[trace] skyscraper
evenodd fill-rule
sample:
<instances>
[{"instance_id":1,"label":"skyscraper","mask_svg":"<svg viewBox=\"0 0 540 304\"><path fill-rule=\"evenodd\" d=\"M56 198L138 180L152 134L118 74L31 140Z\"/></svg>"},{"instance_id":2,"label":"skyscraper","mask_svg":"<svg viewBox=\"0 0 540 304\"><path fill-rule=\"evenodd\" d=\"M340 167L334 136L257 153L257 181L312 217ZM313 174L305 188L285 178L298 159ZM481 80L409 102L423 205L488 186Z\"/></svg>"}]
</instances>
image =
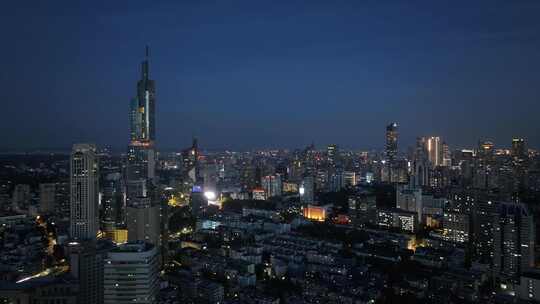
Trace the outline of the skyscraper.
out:
<instances>
[{"instance_id":1,"label":"skyscraper","mask_svg":"<svg viewBox=\"0 0 540 304\"><path fill-rule=\"evenodd\" d=\"M386 131L386 161L390 164L392 164L395 160L397 156L398 150L398 126L395 122L388 125L387 124Z\"/></svg>"},{"instance_id":2,"label":"skyscraper","mask_svg":"<svg viewBox=\"0 0 540 304\"><path fill-rule=\"evenodd\" d=\"M126 207L126 219L129 241L148 241L158 247L160 242L160 207L157 200L155 181L155 153L154 149L155 139L155 81L150 79L149 70L149 51L146 47L146 56L141 65L141 77L137 84L137 96L132 100L130 116L131 128L131 139L128 151L126 179L126 194L127 200Z\"/></svg>"},{"instance_id":3,"label":"skyscraper","mask_svg":"<svg viewBox=\"0 0 540 304\"><path fill-rule=\"evenodd\" d=\"M147 46L145 59L141 65L141 78L137 83L137 97L132 100L130 117L131 123L131 142L133 143L138 142L152 145L155 140L155 82L149 78L149 49Z\"/></svg>"},{"instance_id":4,"label":"skyscraper","mask_svg":"<svg viewBox=\"0 0 540 304\"><path fill-rule=\"evenodd\" d=\"M301 185L299 189L300 199L301 203L304 204L312 204L314 201L314 177L309 175L304 177Z\"/></svg>"},{"instance_id":5,"label":"skyscraper","mask_svg":"<svg viewBox=\"0 0 540 304\"><path fill-rule=\"evenodd\" d=\"M71 190L70 209L70 234L73 239L90 240L95 239L98 231L98 182L99 178L98 169L98 158L96 154L96 147L91 144L74 144L71 156L71 163L70 186Z\"/></svg>"},{"instance_id":6,"label":"skyscraper","mask_svg":"<svg viewBox=\"0 0 540 304\"><path fill-rule=\"evenodd\" d=\"M443 165L443 160L444 152L442 140L439 136L432 136L428 137L424 137L420 140L423 142L427 157L432 167L437 167Z\"/></svg>"},{"instance_id":7,"label":"skyscraper","mask_svg":"<svg viewBox=\"0 0 540 304\"><path fill-rule=\"evenodd\" d=\"M499 206L493 222L494 234L494 252L493 265L496 275L508 278L515 278L524 272L534 267L535 227L532 214L530 214L525 205L518 203L501 203Z\"/></svg>"},{"instance_id":8,"label":"skyscraper","mask_svg":"<svg viewBox=\"0 0 540 304\"><path fill-rule=\"evenodd\" d=\"M141 65L141 78L137 83L137 96L131 102L130 117L131 137L128 153L127 180L144 179L154 182L155 174L155 154L154 150L155 138L155 82L149 78L149 51L147 46L145 59Z\"/></svg>"},{"instance_id":9,"label":"skyscraper","mask_svg":"<svg viewBox=\"0 0 540 304\"><path fill-rule=\"evenodd\" d=\"M103 187L103 191L101 194L101 207L103 212L101 220L102 222L102 230L107 231L113 230L113 229L124 226L125 222L125 202L122 190L123 189L123 185L120 173L111 173L104 177Z\"/></svg>"}]
</instances>

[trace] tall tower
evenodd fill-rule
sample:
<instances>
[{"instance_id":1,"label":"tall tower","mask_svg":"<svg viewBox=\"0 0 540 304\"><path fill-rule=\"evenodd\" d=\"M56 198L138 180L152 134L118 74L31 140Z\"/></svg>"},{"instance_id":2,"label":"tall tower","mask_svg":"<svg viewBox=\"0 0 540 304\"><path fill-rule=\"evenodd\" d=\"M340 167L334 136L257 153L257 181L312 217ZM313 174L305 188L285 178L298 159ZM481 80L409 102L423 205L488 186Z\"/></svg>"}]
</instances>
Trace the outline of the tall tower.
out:
<instances>
[{"instance_id":1,"label":"tall tower","mask_svg":"<svg viewBox=\"0 0 540 304\"><path fill-rule=\"evenodd\" d=\"M155 154L154 150L155 138L155 81L149 78L149 48L146 46L146 55L144 60L141 65L141 78L137 83L137 96L131 100L130 115L130 126L131 130L130 143L128 150L128 159L127 176L128 180L143 179L148 179L153 181L155 177Z\"/></svg>"},{"instance_id":2,"label":"tall tower","mask_svg":"<svg viewBox=\"0 0 540 304\"><path fill-rule=\"evenodd\" d=\"M149 49L147 45L145 58L141 65L141 78L137 83L137 96L132 100L130 116L131 126L131 139L132 143L137 142L146 143L152 146L155 139L155 81L149 78Z\"/></svg>"},{"instance_id":3,"label":"tall tower","mask_svg":"<svg viewBox=\"0 0 540 304\"><path fill-rule=\"evenodd\" d=\"M145 58L141 65L141 76L136 85L137 94L131 103L130 119L131 125L131 138L127 156L126 183L126 217L125 222L128 229L128 241L147 241L159 248L160 244L160 209L155 191L155 164L156 160L154 147L155 143L155 81L149 78L149 50L147 46Z\"/></svg>"},{"instance_id":4,"label":"tall tower","mask_svg":"<svg viewBox=\"0 0 540 304\"><path fill-rule=\"evenodd\" d=\"M71 191L70 208L70 234L72 238L83 240L92 240L96 238L98 227L98 182L99 178L98 167L98 157L96 154L96 147L91 144L74 144L71 156L71 162L70 187Z\"/></svg>"}]
</instances>

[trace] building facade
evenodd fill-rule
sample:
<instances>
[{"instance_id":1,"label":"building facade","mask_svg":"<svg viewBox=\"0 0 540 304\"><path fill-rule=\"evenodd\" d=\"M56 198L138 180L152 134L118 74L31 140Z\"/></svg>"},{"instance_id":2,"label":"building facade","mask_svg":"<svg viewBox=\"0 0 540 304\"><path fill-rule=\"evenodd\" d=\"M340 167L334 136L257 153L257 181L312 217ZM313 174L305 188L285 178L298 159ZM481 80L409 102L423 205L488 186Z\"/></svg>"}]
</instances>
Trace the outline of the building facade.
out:
<instances>
[{"instance_id":1,"label":"building facade","mask_svg":"<svg viewBox=\"0 0 540 304\"><path fill-rule=\"evenodd\" d=\"M98 231L98 186L99 188L98 157L96 154L96 147L91 144L74 144L71 156L70 193L70 236L74 239L88 240L95 239Z\"/></svg>"}]
</instances>

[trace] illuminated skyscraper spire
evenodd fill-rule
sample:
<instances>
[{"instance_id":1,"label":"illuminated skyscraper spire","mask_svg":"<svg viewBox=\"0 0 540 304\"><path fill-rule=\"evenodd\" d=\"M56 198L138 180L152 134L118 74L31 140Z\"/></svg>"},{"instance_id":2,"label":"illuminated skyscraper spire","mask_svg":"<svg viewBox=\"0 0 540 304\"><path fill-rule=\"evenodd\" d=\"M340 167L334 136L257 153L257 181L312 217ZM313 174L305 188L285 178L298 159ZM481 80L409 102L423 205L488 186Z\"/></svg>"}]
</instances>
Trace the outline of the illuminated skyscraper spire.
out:
<instances>
[{"instance_id":1,"label":"illuminated skyscraper spire","mask_svg":"<svg viewBox=\"0 0 540 304\"><path fill-rule=\"evenodd\" d=\"M154 151L155 137L155 84L154 80L150 79L149 70L149 46L145 47L145 57L141 64L141 77L137 83L137 96L131 100L130 121L131 128L130 145L128 152L128 157L127 180L133 181L136 180L153 180L155 176L155 155Z\"/></svg>"},{"instance_id":2,"label":"illuminated skyscraper spire","mask_svg":"<svg viewBox=\"0 0 540 304\"><path fill-rule=\"evenodd\" d=\"M137 95L131 102L130 120L131 126L131 143L143 143L146 145L153 145L155 138L155 84L154 80L150 79L149 72L149 47L146 45L145 54L145 58L141 64L141 78L137 83Z\"/></svg>"}]
</instances>

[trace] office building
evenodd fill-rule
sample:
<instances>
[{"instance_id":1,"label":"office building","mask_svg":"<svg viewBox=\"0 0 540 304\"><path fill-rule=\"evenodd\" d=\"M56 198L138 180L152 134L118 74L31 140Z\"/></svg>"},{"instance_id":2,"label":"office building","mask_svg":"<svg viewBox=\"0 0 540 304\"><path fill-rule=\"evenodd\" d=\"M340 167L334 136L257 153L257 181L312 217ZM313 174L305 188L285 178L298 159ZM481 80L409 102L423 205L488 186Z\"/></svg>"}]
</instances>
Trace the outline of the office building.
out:
<instances>
[{"instance_id":1,"label":"office building","mask_svg":"<svg viewBox=\"0 0 540 304\"><path fill-rule=\"evenodd\" d=\"M159 289L159 283L158 276L159 272L158 251L154 245L143 242L131 242L121 245L109 251L104 261L104 304L129 303L139 303L148 304L157 303L157 296Z\"/></svg>"},{"instance_id":2,"label":"office building","mask_svg":"<svg viewBox=\"0 0 540 304\"><path fill-rule=\"evenodd\" d=\"M70 242L65 248L70 267L69 270L70 275L78 281L79 289L77 300L78 304L103 304L103 275L104 259L108 251L113 248L112 243L105 241L100 241L90 240L92 241Z\"/></svg>"},{"instance_id":3,"label":"office building","mask_svg":"<svg viewBox=\"0 0 540 304\"><path fill-rule=\"evenodd\" d=\"M91 240L96 238L98 227L98 187L99 183L98 162L98 158L96 154L96 147L91 144L75 144L71 153L70 196L70 234L73 239L86 240Z\"/></svg>"}]
</instances>

